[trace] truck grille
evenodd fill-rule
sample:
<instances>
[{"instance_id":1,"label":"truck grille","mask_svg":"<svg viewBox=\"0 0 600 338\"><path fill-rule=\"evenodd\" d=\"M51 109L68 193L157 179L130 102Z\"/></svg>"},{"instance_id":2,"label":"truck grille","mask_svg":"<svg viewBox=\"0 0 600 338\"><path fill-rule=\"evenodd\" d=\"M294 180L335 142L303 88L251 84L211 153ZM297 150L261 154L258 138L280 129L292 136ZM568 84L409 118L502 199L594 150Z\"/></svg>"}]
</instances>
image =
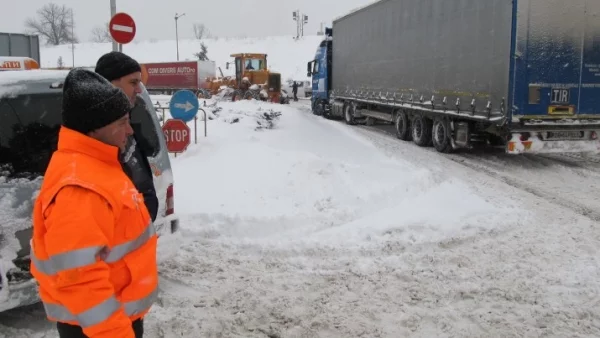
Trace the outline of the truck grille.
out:
<instances>
[{"instance_id":1,"label":"truck grille","mask_svg":"<svg viewBox=\"0 0 600 338\"><path fill-rule=\"evenodd\" d=\"M281 75L279 74L270 74L268 83L270 91L271 90L277 92L281 90Z\"/></svg>"}]
</instances>

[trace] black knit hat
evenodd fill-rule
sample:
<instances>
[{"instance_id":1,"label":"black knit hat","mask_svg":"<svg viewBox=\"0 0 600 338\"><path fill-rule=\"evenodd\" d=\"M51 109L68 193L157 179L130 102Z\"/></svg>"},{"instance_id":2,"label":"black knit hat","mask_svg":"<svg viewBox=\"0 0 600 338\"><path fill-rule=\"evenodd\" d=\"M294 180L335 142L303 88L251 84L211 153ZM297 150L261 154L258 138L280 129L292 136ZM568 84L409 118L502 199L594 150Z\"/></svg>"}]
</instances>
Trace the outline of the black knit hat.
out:
<instances>
[{"instance_id":1,"label":"black knit hat","mask_svg":"<svg viewBox=\"0 0 600 338\"><path fill-rule=\"evenodd\" d=\"M124 53L113 51L102 56L97 62L95 70L97 73L101 75L109 81L111 81L136 72L141 72L141 67L139 63Z\"/></svg>"},{"instance_id":2,"label":"black knit hat","mask_svg":"<svg viewBox=\"0 0 600 338\"><path fill-rule=\"evenodd\" d=\"M84 134L108 125L128 114L131 109L130 101L122 90L116 87L99 75L91 71L80 68L74 68L68 74L65 80L63 88L62 114L63 124L67 128L72 129Z\"/></svg>"}]
</instances>

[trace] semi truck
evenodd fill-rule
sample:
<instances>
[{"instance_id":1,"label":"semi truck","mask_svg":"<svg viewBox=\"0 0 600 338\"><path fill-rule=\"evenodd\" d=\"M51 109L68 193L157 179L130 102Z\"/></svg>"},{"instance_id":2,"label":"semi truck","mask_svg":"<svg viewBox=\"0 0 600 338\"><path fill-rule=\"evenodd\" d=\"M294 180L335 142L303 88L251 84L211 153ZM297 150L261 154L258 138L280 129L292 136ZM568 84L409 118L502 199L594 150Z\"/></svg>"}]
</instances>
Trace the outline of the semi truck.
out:
<instances>
[{"instance_id":1,"label":"semi truck","mask_svg":"<svg viewBox=\"0 0 600 338\"><path fill-rule=\"evenodd\" d=\"M478 145L503 147L509 154L572 152L599 153L600 147L600 0L381 0L336 19L317 49L314 59L307 63L308 76L312 77L313 95L311 100L313 113L329 118L343 118L347 124L393 123L398 138L425 147L433 145L437 151L445 153Z\"/></svg>"}]
</instances>

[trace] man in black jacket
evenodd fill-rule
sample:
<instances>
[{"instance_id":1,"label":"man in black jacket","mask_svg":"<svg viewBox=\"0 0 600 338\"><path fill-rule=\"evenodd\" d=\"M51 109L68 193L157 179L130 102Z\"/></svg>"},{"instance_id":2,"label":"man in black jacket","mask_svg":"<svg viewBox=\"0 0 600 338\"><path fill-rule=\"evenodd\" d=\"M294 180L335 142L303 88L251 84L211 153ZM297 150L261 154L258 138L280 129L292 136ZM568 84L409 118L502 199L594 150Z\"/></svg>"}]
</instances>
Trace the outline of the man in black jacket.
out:
<instances>
[{"instance_id":1,"label":"man in black jacket","mask_svg":"<svg viewBox=\"0 0 600 338\"><path fill-rule=\"evenodd\" d=\"M143 146L147 143L143 138L140 124L132 123L132 127L134 131L133 136L129 138L126 150L121 157L123 169L130 178L138 190L144 197L145 204L153 221L155 220L158 212L158 200L154 186L152 170L147 159L148 154L152 152L148 147ZM132 106L132 111L137 108L136 103L143 105L143 101L138 99L138 94L141 93L141 68L138 62L125 54L120 52L111 52L104 55L98 60L95 71L109 81L115 86L121 88L129 98Z\"/></svg>"}]
</instances>

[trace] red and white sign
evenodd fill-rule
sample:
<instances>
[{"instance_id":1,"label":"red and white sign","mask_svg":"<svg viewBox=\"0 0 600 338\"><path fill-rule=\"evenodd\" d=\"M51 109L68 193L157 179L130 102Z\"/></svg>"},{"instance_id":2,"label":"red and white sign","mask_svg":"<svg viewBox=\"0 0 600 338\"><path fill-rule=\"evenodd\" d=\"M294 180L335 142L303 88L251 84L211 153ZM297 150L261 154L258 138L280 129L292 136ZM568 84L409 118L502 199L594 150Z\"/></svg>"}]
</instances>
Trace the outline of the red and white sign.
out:
<instances>
[{"instance_id":1,"label":"red and white sign","mask_svg":"<svg viewBox=\"0 0 600 338\"><path fill-rule=\"evenodd\" d=\"M215 62L209 61L179 61L175 62L165 62L141 64L142 70L142 81L148 89L185 89L194 90L209 84L204 80L208 77L216 77L216 71Z\"/></svg>"},{"instance_id":2,"label":"red and white sign","mask_svg":"<svg viewBox=\"0 0 600 338\"><path fill-rule=\"evenodd\" d=\"M190 128L182 120L174 119L168 119L164 124L162 128L163 133L165 137L167 144L167 148L169 152L174 153L181 153L185 151L189 145L191 141L191 135Z\"/></svg>"},{"instance_id":3,"label":"red and white sign","mask_svg":"<svg viewBox=\"0 0 600 338\"><path fill-rule=\"evenodd\" d=\"M132 17L125 13L116 13L111 19L109 23L109 31L112 38L118 43L122 44L126 44L130 42L134 39L136 32L136 26L134 21Z\"/></svg>"}]
</instances>

